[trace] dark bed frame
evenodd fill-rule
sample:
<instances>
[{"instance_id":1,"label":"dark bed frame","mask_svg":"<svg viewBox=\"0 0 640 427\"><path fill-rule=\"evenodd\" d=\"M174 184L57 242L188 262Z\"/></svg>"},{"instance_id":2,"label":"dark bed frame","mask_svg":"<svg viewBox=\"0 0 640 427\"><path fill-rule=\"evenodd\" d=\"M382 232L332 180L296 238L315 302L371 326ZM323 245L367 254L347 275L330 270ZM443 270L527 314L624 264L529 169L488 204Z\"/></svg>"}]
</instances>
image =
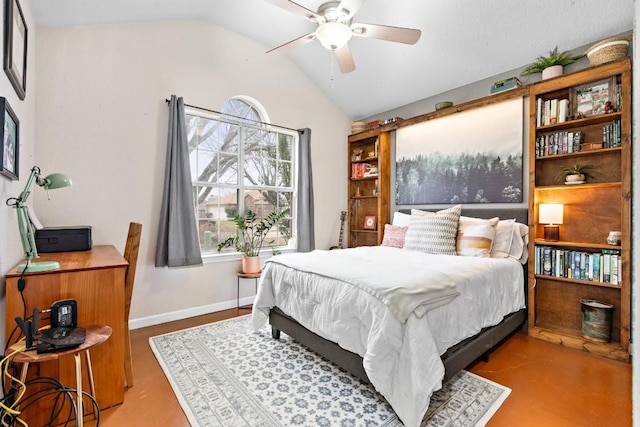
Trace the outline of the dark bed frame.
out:
<instances>
[{"instance_id":1,"label":"dark bed frame","mask_svg":"<svg viewBox=\"0 0 640 427\"><path fill-rule=\"evenodd\" d=\"M506 316L498 325L484 329L474 336L463 341L452 347L441 357L445 367L445 381L481 357L487 362L489 352L503 340L522 328L528 318L526 308ZM272 330L272 336L278 340L281 331L318 354L326 358L345 370L364 381L370 382L363 367L363 361L360 356L344 349L334 342L325 339L312 332L284 313L277 306L270 310L269 320ZM526 224L528 220L526 208L506 209L464 209L462 215L481 218L492 218L497 216L503 219L515 218L517 222ZM524 267L525 301L527 294L527 268L525 263Z\"/></svg>"}]
</instances>

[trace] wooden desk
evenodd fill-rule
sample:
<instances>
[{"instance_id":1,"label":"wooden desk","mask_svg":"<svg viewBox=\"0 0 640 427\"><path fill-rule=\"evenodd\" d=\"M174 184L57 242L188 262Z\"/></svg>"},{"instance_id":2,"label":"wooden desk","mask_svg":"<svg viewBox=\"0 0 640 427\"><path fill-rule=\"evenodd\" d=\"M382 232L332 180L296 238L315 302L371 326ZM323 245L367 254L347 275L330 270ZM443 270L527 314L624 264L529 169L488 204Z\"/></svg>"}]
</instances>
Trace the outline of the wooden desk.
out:
<instances>
[{"instance_id":1,"label":"wooden desk","mask_svg":"<svg viewBox=\"0 0 640 427\"><path fill-rule=\"evenodd\" d=\"M102 409L124 402L124 339L125 335L124 302L124 278L127 262L113 246L95 246L91 251L66 252L41 254L38 261L54 260L60 262L60 269L46 272L26 273L24 295L27 305L26 310L28 317L36 306L41 310L49 308L55 301L71 298L76 299L78 304L78 325L94 324L111 326L112 330L111 338L91 351L97 401ZM8 338L16 326L15 317L23 317L23 305L17 284L20 274L14 268L6 277L6 302L5 333ZM58 379L64 384L75 384L75 367L73 357L39 363L30 370L29 376L50 376ZM43 406L37 403L27 409L22 417L30 425L44 425L48 419L48 413ZM13 336L13 342L17 341L20 335L17 331ZM40 326L45 326L49 322L41 319Z\"/></svg>"}]
</instances>

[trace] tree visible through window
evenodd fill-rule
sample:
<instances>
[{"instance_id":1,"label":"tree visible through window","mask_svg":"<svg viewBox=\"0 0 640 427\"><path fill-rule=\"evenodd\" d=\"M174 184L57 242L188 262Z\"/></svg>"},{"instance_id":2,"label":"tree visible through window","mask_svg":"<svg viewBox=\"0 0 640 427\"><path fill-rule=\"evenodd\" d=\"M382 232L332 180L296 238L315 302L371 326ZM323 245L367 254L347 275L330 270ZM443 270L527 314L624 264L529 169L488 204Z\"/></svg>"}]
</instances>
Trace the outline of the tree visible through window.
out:
<instances>
[{"instance_id":1,"label":"tree visible through window","mask_svg":"<svg viewBox=\"0 0 640 427\"><path fill-rule=\"evenodd\" d=\"M188 139L195 208L198 219L201 251L203 255L217 253L217 244L230 236L236 236L236 227L232 220L236 214L251 210L261 218L276 210L288 209L289 213L277 228L273 228L265 240L265 247L285 246L293 236L293 225L295 216L294 189L296 168L293 160L298 138L298 133L263 124L264 119L255 107L240 99L230 99L223 107L221 115L188 108L186 112Z\"/></svg>"}]
</instances>

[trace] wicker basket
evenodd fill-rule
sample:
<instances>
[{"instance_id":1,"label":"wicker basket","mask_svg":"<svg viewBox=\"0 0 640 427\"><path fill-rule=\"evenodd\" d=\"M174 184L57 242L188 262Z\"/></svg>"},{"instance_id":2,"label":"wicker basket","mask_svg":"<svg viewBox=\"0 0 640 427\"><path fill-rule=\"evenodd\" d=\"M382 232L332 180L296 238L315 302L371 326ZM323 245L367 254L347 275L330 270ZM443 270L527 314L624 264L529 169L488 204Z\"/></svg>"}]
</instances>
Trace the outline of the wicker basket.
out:
<instances>
[{"instance_id":1,"label":"wicker basket","mask_svg":"<svg viewBox=\"0 0 640 427\"><path fill-rule=\"evenodd\" d=\"M361 132L365 130L366 123L363 121L354 121L356 122L352 122L351 131L352 134Z\"/></svg>"},{"instance_id":2,"label":"wicker basket","mask_svg":"<svg viewBox=\"0 0 640 427\"><path fill-rule=\"evenodd\" d=\"M624 58L627 54L629 43L629 38L625 37L614 37L612 38L606 39L590 47L586 54L592 66L598 65Z\"/></svg>"}]
</instances>

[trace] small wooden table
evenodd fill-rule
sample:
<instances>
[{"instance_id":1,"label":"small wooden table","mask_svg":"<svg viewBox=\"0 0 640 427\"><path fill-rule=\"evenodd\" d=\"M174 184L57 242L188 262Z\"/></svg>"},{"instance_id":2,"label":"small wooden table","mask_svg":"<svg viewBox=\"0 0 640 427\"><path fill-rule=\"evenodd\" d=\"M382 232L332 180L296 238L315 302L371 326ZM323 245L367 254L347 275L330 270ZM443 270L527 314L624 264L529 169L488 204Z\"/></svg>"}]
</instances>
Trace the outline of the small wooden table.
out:
<instances>
[{"instance_id":1,"label":"small wooden table","mask_svg":"<svg viewBox=\"0 0 640 427\"><path fill-rule=\"evenodd\" d=\"M240 308L244 309L247 309L251 307L248 305L241 307L239 305L239 294L240 280L243 279L254 279L255 281L255 285L256 293L257 295L257 289L258 281L261 276L261 272L255 273L248 273L238 272L237 275L237 304L236 306L239 310Z\"/></svg>"},{"instance_id":2,"label":"small wooden table","mask_svg":"<svg viewBox=\"0 0 640 427\"><path fill-rule=\"evenodd\" d=\"M84 343L78 346L47 353L39 353L35 350L24 351L18 353L13 356L13 362L22 364L20 381L24 383L26 379L29 366L32 363L40 363L59 359L64 356L73 355L75 359L76 383L77 403L76 426L83 427L83 419L82 372L80 354L84 352L87 368L90 394L95 398L95 387L90 356L89 349L106 341L112 335L112 329L110 326L98 325L90 325L88 326L81 326L85 329L86 335ZM7 349L6 354L10 354L24 347L24 339L12 345Z\"/></svg>"}]
</instances>

